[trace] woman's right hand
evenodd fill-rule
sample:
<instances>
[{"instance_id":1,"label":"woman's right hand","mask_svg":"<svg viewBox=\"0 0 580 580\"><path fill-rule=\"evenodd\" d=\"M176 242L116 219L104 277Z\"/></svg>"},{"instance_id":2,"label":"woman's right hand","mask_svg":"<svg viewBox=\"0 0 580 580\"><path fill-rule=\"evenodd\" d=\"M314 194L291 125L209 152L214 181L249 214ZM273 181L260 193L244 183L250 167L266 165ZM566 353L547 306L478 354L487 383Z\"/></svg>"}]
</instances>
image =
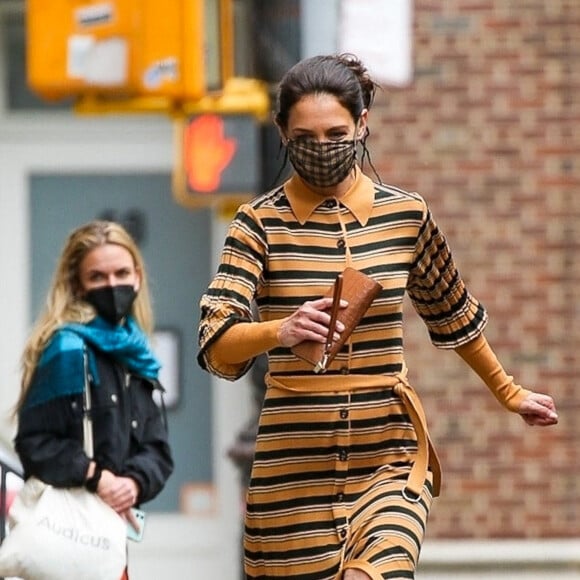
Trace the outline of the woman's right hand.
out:
<instances>
[{"instance_id":1,"label":"woman's right hand","mask_svg":"<svg viewBox=\"0 0 580 580\"><path fill-rule=\"evenodd\" d=\"M333 299L330 297L326 297L315 300L306 302L283 321L278 331L278 338L281 346L288 347L292 347L305 340L311 340L322 343L326 342L330 323L330 310L332 306ZM337 321L333 341L340 339L340 334L344 329L344 325L339 321ZM349 303L345 300L341 300L340 307L345 308Z\"/></svg>"}]
</instances>

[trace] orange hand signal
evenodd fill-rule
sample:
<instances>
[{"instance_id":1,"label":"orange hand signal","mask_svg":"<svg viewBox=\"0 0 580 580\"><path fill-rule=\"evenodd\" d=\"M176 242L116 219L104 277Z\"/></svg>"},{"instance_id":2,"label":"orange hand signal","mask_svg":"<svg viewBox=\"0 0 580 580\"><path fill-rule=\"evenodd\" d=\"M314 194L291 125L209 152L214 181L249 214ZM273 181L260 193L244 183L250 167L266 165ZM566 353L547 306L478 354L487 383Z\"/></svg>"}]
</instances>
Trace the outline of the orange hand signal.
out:
<instances>
[{"instance_id":1,"label":"orange hand signal","mask_svg":"<svg viewBox=\"0 0 580 580\"><path fill-rule=\"evenodd\" d=\"M205 114L198 117L191 122L184 133L184 159L188 185L194 191L205 192L209 193L215 191L219 188L221 180L221 174L231 161L237 149L237 143L236 139L224 137L224 122L221 117L211 114Z\"/></svg>"}]
</instances>

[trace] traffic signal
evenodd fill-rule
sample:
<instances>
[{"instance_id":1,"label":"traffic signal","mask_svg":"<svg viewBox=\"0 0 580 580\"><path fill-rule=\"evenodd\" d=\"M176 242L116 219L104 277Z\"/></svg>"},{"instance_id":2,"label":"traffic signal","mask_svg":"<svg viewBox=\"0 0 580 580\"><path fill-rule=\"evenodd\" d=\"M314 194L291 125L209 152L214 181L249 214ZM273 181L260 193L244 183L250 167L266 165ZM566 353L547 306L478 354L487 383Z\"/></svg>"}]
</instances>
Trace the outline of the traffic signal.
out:
<instances>
[{"instance_id":1,"label":"traffic signal","mask_svg":"<svg viewBox=\"0 0 580 580\"><path fill-rule=\"evenodd\" d=\"M211 206L228 198L245 198L255 196L259 191L261 186L260 153L260 126L255 116L242 114L236 115L220 115L213 113L204 113L190 116L176 122L177 155L173 178L174 195L179 202L189 207Z\"/></svg>"},{"instance_id":2,"label":"traffic signal","mask_svg":"<svg viewBox=\"0 0 580 580\"><path fill-rule=\"evenodd\" d=\"M212 91L221 90L229 77L233 76L233 38L232 0L57 0L27 0L26 14L27 30L27 70L29 87L41 97L52 100L74 97L105 97L121 99L152 97L163 97L170 103L198 99Z\"/></svg>"},{"instance_id":3,"label":"traffic signal","mask_svg":"<svg viewBox=\"0 0 580 580\"><path fill-rule=\"evenodd\" d=\"M240 149L240 139L226 134L224 118L214 114L206 114L191 119L185 128L183 148L183 157L185 174L189 191L209 194L223 189L222 182L222 175Z\"/></svg>"}]
</instances>

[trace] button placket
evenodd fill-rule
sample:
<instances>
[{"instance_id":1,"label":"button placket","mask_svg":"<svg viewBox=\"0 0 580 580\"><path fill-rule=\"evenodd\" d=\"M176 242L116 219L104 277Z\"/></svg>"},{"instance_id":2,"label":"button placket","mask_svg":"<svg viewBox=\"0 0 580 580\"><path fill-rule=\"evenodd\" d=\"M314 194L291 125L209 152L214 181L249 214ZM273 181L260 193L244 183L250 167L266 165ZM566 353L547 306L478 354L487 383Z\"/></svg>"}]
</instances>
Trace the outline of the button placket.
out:
<instances>
[{"instance_id":1,"label":"button placket","mask_svg":"<svg viewBox=\"0 0 580 580\"><path fill-rule=\"evenodd\" d=\"M335 528L341 542L345 541L348 535L348 508L345 503L346 493L346 479L348 475L348 465L350 441L350 422L348 421L350 404L350 393L339 400L337 406L337 415L340 420L340 424L337 430L337 440L336 468L337 475L335 483L335 492L333 509Z\"/></svg>"},{"instance_id":2,"label":"button placket","mask_svg":"<svg viewBox=\"0 0 580 580\"><path fill-rule=\"evenodd\" d=\"M345 259L344 266L353 266L352 260L351 249L350 251L348 232L344 221L343 211L342 213L340 204L337 199L337 215L342 234L341 238L336 241L337 248L344 251L344 257ZM348 347L348 360L343 362L340 368L340 373L347 376L350 372L350 364L352 353L352 346L349 339L346 343Z\"/></svg>"}]
</instances>

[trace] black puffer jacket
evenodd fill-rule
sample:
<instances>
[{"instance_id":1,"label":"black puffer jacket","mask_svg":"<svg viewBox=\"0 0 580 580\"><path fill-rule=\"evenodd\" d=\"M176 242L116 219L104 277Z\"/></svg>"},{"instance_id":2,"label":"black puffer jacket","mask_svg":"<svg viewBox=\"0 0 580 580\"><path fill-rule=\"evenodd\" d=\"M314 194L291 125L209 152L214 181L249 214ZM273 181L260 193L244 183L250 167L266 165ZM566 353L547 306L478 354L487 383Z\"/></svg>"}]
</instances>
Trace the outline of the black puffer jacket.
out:
<instances>
[{"instance_id":1,"label":"black puffer jacket","mask_svg":"<svg viewBox=\"0 0 580 580\"><path fill-rule=\"evenodd\" d=\"M154 498L162 489L173 470L173 464L164 416L152 397L154 389L161 388L157 383L130 374L111 358L93 349L90 353L96 363L97 372L91 383L95 459L99 466L121 476L129 476L138 483L140 491L138 503L144 503ZM43 404L23 409L19 416L19 424L15 442L15 448L23 465L25 477L34 476L49 484L59 487L84 486L89 460L83 450L82 421L83 395L72 395L57 398Z\"/></svg>"}]
</instances>

